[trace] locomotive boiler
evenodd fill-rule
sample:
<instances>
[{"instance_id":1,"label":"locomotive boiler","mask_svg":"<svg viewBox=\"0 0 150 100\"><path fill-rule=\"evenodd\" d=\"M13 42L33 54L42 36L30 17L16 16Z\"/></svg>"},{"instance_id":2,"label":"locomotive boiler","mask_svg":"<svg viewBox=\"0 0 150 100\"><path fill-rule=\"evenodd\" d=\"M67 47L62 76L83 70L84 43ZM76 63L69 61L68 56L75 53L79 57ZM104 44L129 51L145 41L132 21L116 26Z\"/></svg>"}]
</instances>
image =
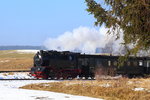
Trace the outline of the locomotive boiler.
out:
<instances>
[{"instance_id":1,"label":"locomotive boiler","mask_svg":"<svg viewBox=\"0 0 150 100\"><path fill-rule=\"evenodd\" d=\"M78 77L83 78L94 78L96 74L110 75L112 76L122 74L120 75L125 75L130 77L135 76L142 76L150 74L150 57L129 57L127 61L122 65L124 66L119 66L118 63L119 56L98 55L84 54L77 53L66 51L59 52L57 51L49 51L39 50L35 55L33 61L34 64L32 68L31 69L31 75L37 78L41 78L46 79L50 78L51 79L65 79Z\"/></svg>"}]
</instances>

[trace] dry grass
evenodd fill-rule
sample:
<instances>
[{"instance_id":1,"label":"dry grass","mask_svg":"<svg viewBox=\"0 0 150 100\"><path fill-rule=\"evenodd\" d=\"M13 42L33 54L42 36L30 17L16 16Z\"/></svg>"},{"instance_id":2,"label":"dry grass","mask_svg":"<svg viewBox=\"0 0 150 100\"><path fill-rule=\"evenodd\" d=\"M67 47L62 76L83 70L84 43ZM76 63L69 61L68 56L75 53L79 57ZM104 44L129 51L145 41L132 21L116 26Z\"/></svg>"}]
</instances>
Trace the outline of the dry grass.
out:
<instances>
[{"instance_id":1,"label":"dry grass","mask_svg":"<svg viewBox=\"0 0 150 100\"><path fill-rule=\"evenodd\" d=\"M6 50L4 51L0 51L0 71L9 71L14 70L12 71L19 70L30 70L30 69L33 65L33 58L34 54L24 54L18 53L13 50Z\"/></svg>"},{"instance_id":2,"label":"dry grass","mask_svg":"<svg viewBox=\"0 0 150 100\"><path fill-rule=\"evenodd\" d=\"M7 73L3 73L4 76L13 75L14 75L14 72L11 72Z\"/></svg>"},{"instance_id":3,"label":"dry grass","mask_svg":"<svg viewBox=\"0 0 150 100\"><path fill-rule=\"evenodd\" d=\"M49 91L60 92L65 93L77 95L87 96L99 98L103 98L107 100L150 100L150 88L149 83L150 85L150 79L130 79L123 78L116 80L112 80L90 81L80 81L76 80L70 81L56 82L52 83L34 84L28 85L21 88L28 89L42 90ZM140 87L145 89L142 91L135 91L134 89Z\"/></svg>"}]
</instances>

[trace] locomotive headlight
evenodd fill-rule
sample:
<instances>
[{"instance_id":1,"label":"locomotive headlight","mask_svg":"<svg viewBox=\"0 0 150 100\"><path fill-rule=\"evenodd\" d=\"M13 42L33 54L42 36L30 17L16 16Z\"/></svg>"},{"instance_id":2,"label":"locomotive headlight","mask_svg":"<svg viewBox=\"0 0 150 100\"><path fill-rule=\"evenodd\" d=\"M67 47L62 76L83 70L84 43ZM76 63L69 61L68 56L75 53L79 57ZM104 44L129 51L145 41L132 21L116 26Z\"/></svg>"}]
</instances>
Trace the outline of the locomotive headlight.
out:
<instances>
[{"instance_id":1,"label":"locomotive headlight","mask_svg":"<svg viewBox=\"0 0 150 100\"><path fill-rule=\"evenodd\" d=\"M40 68L36 69L39 71L42 69Z\"/></svg>"},{"instance_id":2,"label":"locomotive headlight","mask_svg":"<svg viewBox=\"0 0 150 100\"><path fill-rule=\"evenodd\" d=\"M41 56L41 55L38 55L39 59L43 58Z\"/></svg>"},{"instance_id":3,"label":"locomotive headlight","mask_svg":"<svg viewBox=\"0 0 150 100\"><path fill-rule=\"evenodd\" d=\"M42 56L38 53L37 53L34 58L34 64L37 66L41 66L42 62Z\"/></svg>"}]
</instances>

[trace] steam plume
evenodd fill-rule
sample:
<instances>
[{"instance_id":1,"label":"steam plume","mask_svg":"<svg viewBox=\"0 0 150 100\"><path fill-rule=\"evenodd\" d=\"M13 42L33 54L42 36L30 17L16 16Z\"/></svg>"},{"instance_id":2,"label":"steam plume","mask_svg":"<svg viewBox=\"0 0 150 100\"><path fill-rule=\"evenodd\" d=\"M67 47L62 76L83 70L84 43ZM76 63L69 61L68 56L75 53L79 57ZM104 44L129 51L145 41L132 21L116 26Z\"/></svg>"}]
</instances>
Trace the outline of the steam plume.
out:
<instances>
[{"instance_id":1,"label":"steam plume","mask_svg":"<svg viewBox=\"0 0 150 100\"><path fill-rule=\"evenodd\" d=\"M67 51L79 51L83 53L96 53L94 52L99 51L99 53L101 53L105 52L106 47L110 49L109 52L106 52L107 53L113 53L119 50L120 46L120 44L122 41L122 39L115 41L115 37L111 35L107 35L106 32L109 30L103 27L102 27L99 29L98 30L93 28L85 27L80 27L75 29L71 32L68 31L61 35L56 38L50 38L45 41L44 44L45 47L50 50Z\"/></svg>"}]
</instances>

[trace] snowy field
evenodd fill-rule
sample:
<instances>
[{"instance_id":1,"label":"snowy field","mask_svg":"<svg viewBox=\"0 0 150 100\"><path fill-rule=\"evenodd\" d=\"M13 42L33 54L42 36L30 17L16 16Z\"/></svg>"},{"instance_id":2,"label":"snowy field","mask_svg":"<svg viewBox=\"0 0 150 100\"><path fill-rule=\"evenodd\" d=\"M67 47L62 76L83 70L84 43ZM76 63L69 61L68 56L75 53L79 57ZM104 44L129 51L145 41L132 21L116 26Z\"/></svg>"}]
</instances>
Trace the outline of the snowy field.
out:
<instances>
[{"instance_id":1,"label":"snowy field","mask_svg":"<svg viewBox=\"0 0 150 100\"><path fill-rule=\"evenodd\" d=\"M29 53L36 53L40 50L16 50L17 53L22 53L20 54Z\"/></svg>"},{"instance_id":2,"label":"snowy field","mask_svg":"<svg viewBox=\"0 0 150 100\"><path fill-rule=\"evenodd\" d=\"M50 82L54 82L55 81L50 81L38 80L30 81L25 80L23 81L0 81L0 100L101 100L99 99L93 98L81 96L76 96L60 93L50 92L46 91L30 90L23 89L19 89L19 87L29 84L36 83Z\"/></svg>"},{"instance_id":3,"label":"snowy field","mask_svg":"<svg viewBox=\"0 0 150 100\"><path fill-rule=\"evenodd\" d=\"M37 83L43 83L52 82L56 82L58 81L48 80L18 80L8 81L0 80L0 100L99 100L101 99L87 97L81 96L68 95L68 94L59 93L44 91L35 90L19 89L19 87L30 84ZM29 77L27 73L14 73L13 75L9 75L8 73L8 75L5 73L0 73L0 78L3 79L11 79L9 78L15 79L30 78L32 77Z\"/></svg>"}]
</instances>

